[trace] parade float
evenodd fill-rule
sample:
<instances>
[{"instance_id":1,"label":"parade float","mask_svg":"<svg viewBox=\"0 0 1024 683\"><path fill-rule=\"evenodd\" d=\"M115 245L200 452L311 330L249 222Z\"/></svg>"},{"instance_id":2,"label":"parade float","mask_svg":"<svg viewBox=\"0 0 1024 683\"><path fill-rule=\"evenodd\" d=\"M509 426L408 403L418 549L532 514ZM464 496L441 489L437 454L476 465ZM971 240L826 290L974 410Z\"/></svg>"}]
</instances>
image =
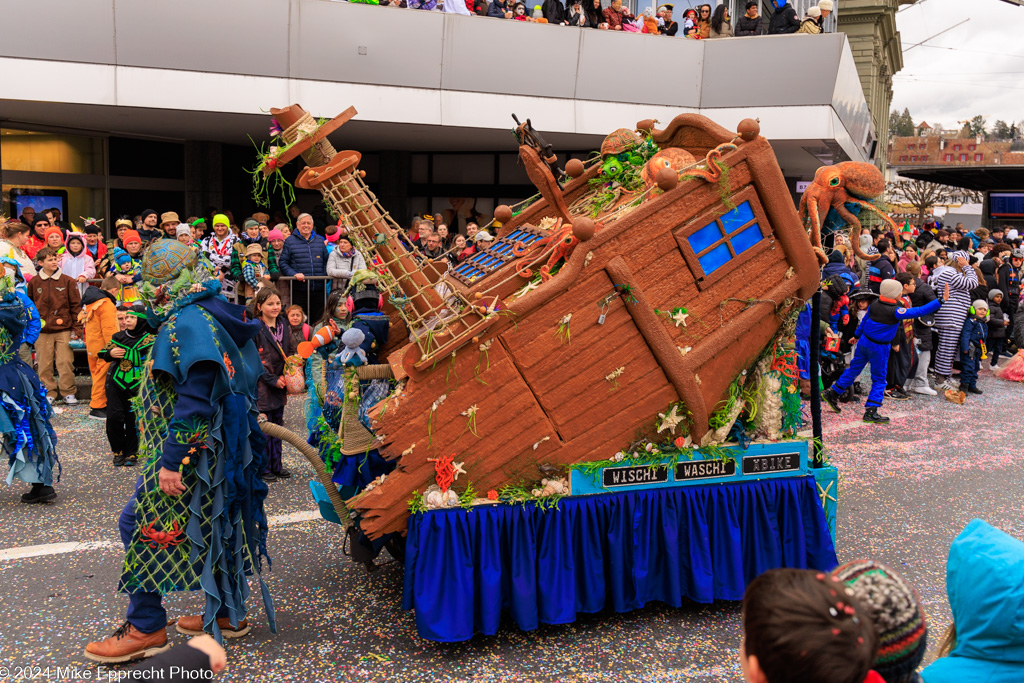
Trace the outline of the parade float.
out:
<instances>
[{"instance_id":1,"label":"parade float","mask_svg":"<svg viewBox=\"0 0 1024 683\"><path fill-rule=\"evenodd\" d=\"M414 610L420 635L433 640L454 641L496 632L503 616L522 629L573 621L582 612L634 610L655 599L677 607L685 601L740 600L748 582L767 569L784 566L828 569L835 564L836 470L826 464L820 441L804 430L793 341L794 321L818 287L819 224L806 230L769 144L749 118L734 133L701 116L682 113L661 129L652 120L612 132L590 160L569 160L563 171L554 152L527 120L514 128L522 164L539 194L519 205L496 207L493 242L455 267L420 255L365 184L356 151L336 151L326 137L356 113L351 108L333 120L316 120L297 105L272 111L279 136L259 168L268 178L299 156L306 163L294 185L320 191L373 271L392 329L375 365L349 364L330 378L327 363L311 366L311 401L317 408L310 441L290 436L319 470L311 487L325 518L352 526L373 543L404 537L405 607ZM338 471L363 470L360 486L338 480ZM384 380L388 390L367 401L366 384ZM388 463L370 482L365 470Z\"/></svg>"}]
</instances>

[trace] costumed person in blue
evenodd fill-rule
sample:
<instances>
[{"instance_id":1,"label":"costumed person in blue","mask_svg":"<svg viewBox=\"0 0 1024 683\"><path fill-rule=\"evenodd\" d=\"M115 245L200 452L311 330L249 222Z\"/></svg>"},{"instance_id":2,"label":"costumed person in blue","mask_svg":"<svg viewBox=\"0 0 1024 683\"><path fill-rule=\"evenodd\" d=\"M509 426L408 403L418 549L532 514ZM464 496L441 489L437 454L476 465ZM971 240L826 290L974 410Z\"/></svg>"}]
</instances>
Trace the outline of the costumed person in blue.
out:
<instances>
[{"instance_id":1,"label":"costumed person in blue","mask_svg":"<svg viewBox=\"0 0 1024 683\"><path fill-rule=\"evenodd\" d=\"M21 270L19 262L10 257L0 257L0 263L3 267L3 274L14 278L15 292L25 308L27 316L27 323L22 333L18 348L21 359L31 368L32 364L32 349L38 339L42 327L39 313L34 303L28 295L26 282Z\"/></svg>"},{"instance_id":2,"label":"costumed person in blue","mask_svg":"<svg viewBox=\"0 0 1024 683\"><path fill-rule=\"evenodd\" d=\"M867 315L863 318L854 336L858 339L851 364L834 384L822 392L821 396L834 412L840 413L839 398L854 382L866 365L870 364L872 384L866 405L863 421L871 423L886 424L891 420L877 413L882 404L886 384L888 361L893 342L902 320L915 318L934 313L949 296L948 285L941 301L937 299L919 308L906 308L901 298L905 288L897 280L887 279L881 282L879 298L870 305Z\"/></svg>"},{"instance_id":3,"label":"costumed person in blue","mask_svg":"<svg viewBox=\"0 0 1024 683\"><path fill-rule=\"evenodd\" d=\"M25 302L27 295L17 290L15 275L11 273L11 265L5 262L5 275L0 278L0 401L4 410L0 410L0 432L2 436L2 447L8 458L9 466L6 482L9 486L16 479L31 485L31 489L21 496L23 503L46 503L54 501L57 496L52 484L60 477L60 465L56 450L57 438L50 424L52 409L46 399L46 391L35 372L20 359L18 352L31 318ZM39 316L37 312L34 317L38 335Z\"/></svg>"},{"instance_id":4,"label":"costumed person in blue","mask_svg":"<svg viewBox=\"0 0 1024 683\"><path fill-rule=\"evenodd\" d=\"M192 249L175 240L158 240L150 247L143 262L141 295L161 325L136 402L141 426L139 458L145 465L135 493L118 520L126 555L118 590L130 595L126 622L105 640L89 643L84 656L93 661L113 663L151 656L169 648L162 596L171 591L202 590L206 597L204 614L178 618L177 631L190 636L210 632L219 640L247 635L248 573L258 577L271 631L276 631L273 606L260 573L266 554L267 523L263 505L268 489L260 477L266 462L266 441L258 425L256 384L263 370L255 340L260 323L246 320L243 307L227 303L208 264Z\"/></svg>"}]
</instances>

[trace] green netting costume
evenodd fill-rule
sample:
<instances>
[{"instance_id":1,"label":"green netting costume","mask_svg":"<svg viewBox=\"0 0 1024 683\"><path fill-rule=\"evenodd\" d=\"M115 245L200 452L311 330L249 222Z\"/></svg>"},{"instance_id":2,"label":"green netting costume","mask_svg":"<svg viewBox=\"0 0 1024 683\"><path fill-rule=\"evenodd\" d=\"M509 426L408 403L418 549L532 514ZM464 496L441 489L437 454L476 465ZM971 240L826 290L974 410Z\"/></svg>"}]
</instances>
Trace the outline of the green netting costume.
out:
<instances>
[{"instance_id":1,"label":"green netting costume","mask_svg":"<svg viewBox=\"0 0 1024 683\"><path fill-rule=\"evenodd\" d=\"M118 590L130 594L127 622L145 635L167 626L161 596L171 591L202 589L206 598L202 628L221 639L218 621L226 618L234 629L247 617L248 575L257 575L272 632L276 630L270 594L259 574L266 551L267 525L264 509L267 486L260 478L266 459L265 438L257 425L256 382L263 369L255 342L259 321L246 321L243 307L230 304L220 294L219 284L195 252L173 240L159 240L148 251L143 264L143 297L161 323L134 405L140 428L139 461L144 464L135 495L122 513L119 526L127 552ZM160 490L160 470L180 473L185 493L173 497Z\"/></svg>"}]
</instances>

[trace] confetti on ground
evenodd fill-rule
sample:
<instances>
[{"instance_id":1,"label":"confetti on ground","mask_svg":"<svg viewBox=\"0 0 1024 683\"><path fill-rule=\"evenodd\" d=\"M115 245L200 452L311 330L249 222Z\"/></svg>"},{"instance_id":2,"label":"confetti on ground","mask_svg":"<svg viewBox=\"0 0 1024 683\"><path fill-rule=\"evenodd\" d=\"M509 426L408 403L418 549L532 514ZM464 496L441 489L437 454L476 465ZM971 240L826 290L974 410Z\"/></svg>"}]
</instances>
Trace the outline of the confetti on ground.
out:
<instances>
[{"instance_id":1,"label":"confetti on ground","mask_svg":"<svg viewBox=\"0 0 1024 683\"><path fill-rule=\"evenodd\" d=\"M253 634L228 644L228 670L217 680L340 681L520 681L557 682L676 681L722 683L742 680L737 654L741 637L738 603L693 604L677 609L656 603L633 613L581 615L574 624L547 626L526 634L506 625L496 636L451 644L433 643L417 637L413 614L401 610L403 568L389 559L376 574L367 574L343 556L341 528L318 519L273 527L270 540L273 569L266 575L275 601L279 634L270 634L259 599L251 599ZM931 649L950 620L944 581L948 544L971 518L982 517L1017 537L1024 537L1024 478L1020 466L1020 432L1014 417L1024 389L984 374L979 385L986 393L958 407L937 397L887 403L881 412L895 416L889 426L863 425L860 404L846 404L842 415L825 414L825 440L833 463L840 468L838 554L841 562L871 556L899 570L918 588L930 621ZM81 653L86 641L107 635L123 622L125 599L114 591L122 557L117 548L102 548L0 563L0 666L90 666ZM111 467L101 422L88 419L86 406L68 407L55 420L64 469L56 505L26 507L17 502L23 487L15 485L0 491L0 549L72 541L117 541L116 518L133 489L139 471ZM271 485L267 514L282 515L315 509L307 484L312 472L302 458L286 446L285 464L296 476ZM200 609L197 595L176 594L165 601L172 619ZM298 428L300 400L288 407L288 424ZM170 630L173 643L185 642Z\"/></svg>"}]
</instances>

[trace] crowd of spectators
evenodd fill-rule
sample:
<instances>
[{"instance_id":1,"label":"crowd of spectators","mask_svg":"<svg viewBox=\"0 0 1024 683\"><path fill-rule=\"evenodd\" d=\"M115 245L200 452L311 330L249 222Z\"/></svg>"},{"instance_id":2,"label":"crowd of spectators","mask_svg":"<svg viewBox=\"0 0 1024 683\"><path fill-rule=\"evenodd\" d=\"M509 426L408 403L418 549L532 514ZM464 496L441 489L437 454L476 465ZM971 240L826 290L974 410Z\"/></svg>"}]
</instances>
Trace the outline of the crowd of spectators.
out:
<instances>
[{"instance_id":1,"label":"crowd of spectators","mask_svg":"<svg viewBox=\"0 0 1024 683\"><path fill-rule=\"evenodd\" d=\"M86 349L83 321L87 301L82 299L91 283L108 293L119 309L121 319L139 297L142 261L149 246L159 239L173 239L199 251L217 274L223 295L240 305L252 302L263 287L273 284L280 297L281 319L286 318L294 344L309 339L318 321L331 309L327 302L330 292L342 292L356 272L367 268L369 259L356 248L343 222L316 226L312 215L290 208L292 228L283 216L258 212L238 222L229 211L213 212L207 217L190 216L183 222L174 210L161 213L148 209L133 217L116 218L110 238L105 240L101 222L89 219L80 228L62 220L58 208L37 213L27 208L18 219L5 222L0 239L0 263L22 283L36 323L23 340L20 357L31 365L35 361L51 401L77 404L77 390L74 380L74 351ZM464 234L450 231L441 214L412 219L409 243L420 251L418 257L453 266L473 255L481 245L495 238L472 221L465 224ZM102 398L91 405L95 417L106 418Z\"/></svg>"},{"instance_id":2,"label":"crowd of spectators","mask_svg":"<svg viewBox=\"0 0 1024 683\"><path fill-rule=\"evenodd\" d=\"M858 325L872 302L879 297L882 282L896 280L904 286L904 306L916 308L942 297L947 284L951 296L934 315L927 315L903 326L893 342L886 381L885 397L905 401L913 393L932 396L949 391L982 394L975 381L978 369L998 370L1002 362L1024 346L1024 312L1021 308L1021 279L1024 266L1024 246L1017 230L1007 227L965 229L962 224L947 228L933 222L917 227L905 223L900 231L884 233L876 230L860 235L860 251L879 258L869 261L857 258L843 235L836 235L835 247L822 271L822 295L821 314L823 339L836 339L840 350L850 358ZM955 369L962 371L957 381ZM853 393L864 393L859 386Z\"/></svg>"},{"instance_id":3,"label":"crowd of spectators","mask_svg":"<svg viewBox=\"0 0 1024 683\"><path fill-rule=\"evenodd\" d=\"M759 3L752 0L746 3L744 14L734 25L727 6L723 3L713 9L711 3L684 10L680 23L674 20L674 5L669 3L660 4L656 10L648 6L637 16L619 0L613 0L605 7L600 0L547 0L531 7L521 0L350 0L363 4L460 14L603 30L621 31L693 39L708 39L794 33L818 34L824 32L824 22L834 8L834 0L823 0L809 9L804 17L798 17L795 8L786 0L771 0L775 11L765 20L759 16Z\"/></svg>"}]
</instances>

